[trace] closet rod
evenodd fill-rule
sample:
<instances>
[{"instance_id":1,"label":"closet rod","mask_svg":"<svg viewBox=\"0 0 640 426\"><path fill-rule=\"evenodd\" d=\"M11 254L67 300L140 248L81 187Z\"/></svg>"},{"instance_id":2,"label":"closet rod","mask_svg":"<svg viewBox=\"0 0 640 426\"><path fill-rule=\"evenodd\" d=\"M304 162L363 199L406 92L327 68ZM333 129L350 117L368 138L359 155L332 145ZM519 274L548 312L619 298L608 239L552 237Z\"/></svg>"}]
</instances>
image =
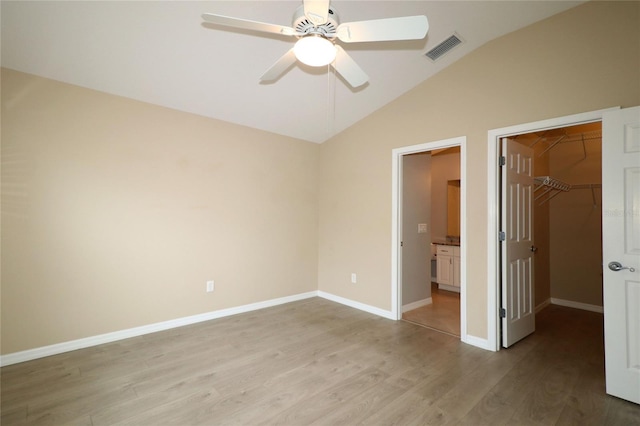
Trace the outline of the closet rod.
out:
<instances>
[{"instance_id":1,"label":"closet rod","mask_svg":"<svg viewBox=\"0 0 640 426\"><path fill-rule=\"evenodd\" d=\"M589 189L600 188L603 186L600 184L578 184L576 185L571 185L571 189Z\"/></svg>"},{"instance_id":2,"label":"closet rod","mask_svg":"<svg viewBox=\"0 0 640 426\"><path fill-rule=\"evenodd\" d=\"M597 207L597 203L595 193L595 189L598 188L602 188L602 184L579 184L577 185L572 185L572 189L589 189L591 190L593 205L594 209L595 208Z\"/></svg>"},{"instance_id":3,"label":"closet rod","mask_svg":"<svg viewBox=\"0 0 640 426\"><path fill-rule=\"evenodd\" d=\"M594 189L603 187L601 184L580 184L574 185L568 184L548 176L547 176L533 178L540 183L534 190L535 192L544 187L546 189L534 198L534 200L538 200L553 191L553 193L539 203L539 205L542 205L549 201L561 193L576 189L590 189L591 191L594 209L597 205L597 202Z\"/></svg>"}]
</instances>

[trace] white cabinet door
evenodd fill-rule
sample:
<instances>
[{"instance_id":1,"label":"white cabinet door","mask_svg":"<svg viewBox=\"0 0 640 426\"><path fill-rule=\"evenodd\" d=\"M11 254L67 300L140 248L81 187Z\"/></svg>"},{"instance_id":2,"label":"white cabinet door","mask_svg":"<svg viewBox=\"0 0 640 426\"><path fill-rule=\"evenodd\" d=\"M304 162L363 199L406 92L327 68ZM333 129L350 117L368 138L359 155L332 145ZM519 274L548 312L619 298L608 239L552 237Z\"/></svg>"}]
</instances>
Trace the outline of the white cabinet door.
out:
<instances>
[{"instance_id":1,"label":"white cabinet door","mask_svg":"<svg viewBox=\"0 0 640 426\"><path fill-rule=\"evenodd\" d=\"M456 287L460 287L460 258L461 260L459 253L453 257L453 285Z\"/></svg>"},{"instance_id":2,"label":"white cabinet door","mask_svg":"<svg viewBox=\"0 0 640 426\"><path fill-rule=\"evenodd\" d=\"M603 279L605 347L606 393L640 404L640 106L607 113L603 114L602 189L602 212L603 255L604 264Z\"/></svg>"},{"instance_id":3,"label":"white cabinet door","mask_svg":"<svg viewBox=\"0 0 640 426\"><path fill-rule=\"evenodd\" d=\"M437 254L437 282L440 284L453 285L453 273L452 262L453 256L448 255Z\"/></svg>"}]
</instances>

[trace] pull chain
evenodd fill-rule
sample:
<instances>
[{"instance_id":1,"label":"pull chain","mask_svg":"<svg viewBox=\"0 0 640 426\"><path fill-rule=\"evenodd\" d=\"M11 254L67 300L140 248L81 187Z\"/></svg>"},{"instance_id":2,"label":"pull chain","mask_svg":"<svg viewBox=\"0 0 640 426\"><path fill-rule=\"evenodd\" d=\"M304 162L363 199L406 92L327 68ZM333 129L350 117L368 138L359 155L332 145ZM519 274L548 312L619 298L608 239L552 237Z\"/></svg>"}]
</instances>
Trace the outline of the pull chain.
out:
<instances>
[{"instance_id":1,"label":"pull chain","mask_svg":"<svg viewBox=\"0 0 640 426\"><path fill-rule=\"evenodd\" d=\"M327 126L326 130L328 135L331 135L333 133L335 122L335 110L336 88L336 77L329 63L327 66Z\"/></svg>"}]
</instances>

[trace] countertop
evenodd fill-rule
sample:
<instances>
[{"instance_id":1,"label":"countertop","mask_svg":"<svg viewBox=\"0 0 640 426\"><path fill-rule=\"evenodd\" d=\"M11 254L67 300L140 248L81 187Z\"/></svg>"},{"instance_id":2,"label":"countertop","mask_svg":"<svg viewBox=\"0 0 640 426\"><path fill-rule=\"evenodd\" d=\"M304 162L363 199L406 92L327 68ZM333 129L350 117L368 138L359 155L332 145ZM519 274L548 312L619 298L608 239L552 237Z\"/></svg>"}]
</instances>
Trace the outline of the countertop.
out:
<instances>
[{"instance_id":1,"label":"countertop","mask_svg":"<svg viewBox=\"0 0 640 426\"><path fill-rule=\"evenodd\" d=\"M432 244L436 245L455 246L460 246L460 242L458 241L450 241L440 240L438 241L433 241Z\"/></svg>"}]
</instances>

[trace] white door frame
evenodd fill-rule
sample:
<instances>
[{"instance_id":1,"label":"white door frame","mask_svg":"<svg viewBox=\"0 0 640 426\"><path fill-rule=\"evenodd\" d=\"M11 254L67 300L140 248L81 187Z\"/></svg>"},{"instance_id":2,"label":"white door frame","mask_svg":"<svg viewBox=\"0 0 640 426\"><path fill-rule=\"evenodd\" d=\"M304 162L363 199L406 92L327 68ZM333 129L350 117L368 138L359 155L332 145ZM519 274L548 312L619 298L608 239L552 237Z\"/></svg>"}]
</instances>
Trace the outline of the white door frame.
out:
<instances>
[{"instance_id":1,"label":"white door frame","mask_svg":"<svg viewBox=\"0 0 640 426\"><path fill-rule=\"evenodd\" d=\"M487 287L488 291L487 298L487 320L488 328L487 345L489 349L497 351L501 349L499 307L500 307L499 276L500 272L499 265L500 258L498 241L499 223L499 207L498 203L500 190L500 185L498 169L499 143L501 138L539 131L601 121L604 112L618 109L621 107L614 107L605 109L512 126L490 130L488 134L488 182L487 189L488 212L487 235Z\"/></svg>"},{"instance_id":2,"label":"white door frame","mask_svg":"<svg viewBox=\"0 0 640 426\"><path fill-rule=\"evenodd\" d=\"M461 280L460 284L461 322L461 340L467 342L466 305L466 270L467 262L466 223L466 136L453 138L398 148L392 150L392 236L391 283L392 305L392 317L399 321L402 317L401 276L401 253L400 246L402 233L401 212L402 204L401 200L402 178L402 159L404 155L458 146L460 147L461 199L460 213L461 253Z\"/></svg>"}]
</instances>

